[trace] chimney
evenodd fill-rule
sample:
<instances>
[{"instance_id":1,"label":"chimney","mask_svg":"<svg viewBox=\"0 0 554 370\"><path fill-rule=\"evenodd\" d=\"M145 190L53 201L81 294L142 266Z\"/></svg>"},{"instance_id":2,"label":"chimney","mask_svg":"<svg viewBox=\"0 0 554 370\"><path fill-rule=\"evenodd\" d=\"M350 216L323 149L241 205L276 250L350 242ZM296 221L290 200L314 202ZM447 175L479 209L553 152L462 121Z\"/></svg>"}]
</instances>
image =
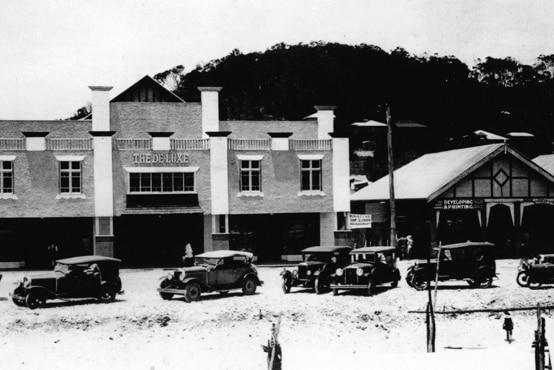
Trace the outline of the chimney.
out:
<instances>
[{"instance_id":1,"label":"chimney","mask_svg":"<svg viewBox=\"0 0 554 370\"><path fill-rule=\"evenodd\" d=\"M220 87L198 87L198 89L201 93L202 119L202 132L203 138L208 138L207 132L215 132L219 131L219 93L222 88Z\"/></svg>"},{"instance_id":2,"label":"chimney","mask_svg":"<svg viewBox=\"0 0 554 370\"><path fill-rule=\"evenodd\" d=\"M323 140L330 139L329 133L334 132L334 109L336 109L336 106L314 106L317 111L316 115L318 124L318 139Z\"/></svg>"},{"instance_id":3,"label":"chimney","mask_svg":"<svg viewBox=\"0 0 554 370\"><path fill-rule=\"evenodd\" d=\"M113 88L110 86L88 86L92 91L92 112L93 116L92 121L92 131L110 131L110 121L109 98L109 91Z\"/></svg>"}]
</instances>

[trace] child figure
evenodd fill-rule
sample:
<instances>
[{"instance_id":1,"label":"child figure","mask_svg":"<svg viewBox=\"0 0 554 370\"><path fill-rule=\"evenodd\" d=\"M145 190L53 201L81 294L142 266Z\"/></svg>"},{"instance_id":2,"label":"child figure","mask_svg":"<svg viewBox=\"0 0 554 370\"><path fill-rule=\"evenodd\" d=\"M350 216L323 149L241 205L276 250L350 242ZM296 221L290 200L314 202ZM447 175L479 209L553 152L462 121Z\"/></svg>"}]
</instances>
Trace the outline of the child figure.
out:
<instances>
[{"instance_id":1,"label":"child figure","mask_svg":"<svg viewBox=\"0 0 554 370\"><path fill-rule=\"evenodd\" d=\"M503 328L506 332L506 339L511 345L512 337L511 339L513 328L513 322L511 318L510 313L507 311L504 312L504 317Z\"/></svg>"}]
</instances>

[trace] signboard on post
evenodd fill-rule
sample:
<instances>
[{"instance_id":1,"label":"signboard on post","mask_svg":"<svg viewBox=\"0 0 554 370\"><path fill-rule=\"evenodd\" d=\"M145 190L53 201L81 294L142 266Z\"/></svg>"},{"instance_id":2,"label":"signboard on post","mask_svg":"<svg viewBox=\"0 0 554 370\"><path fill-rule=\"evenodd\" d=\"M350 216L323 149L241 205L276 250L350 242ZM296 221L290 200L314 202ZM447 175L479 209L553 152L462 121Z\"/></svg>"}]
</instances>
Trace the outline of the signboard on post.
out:
<instances>
[{"instance_id":1,"label":"signboard on post","mask_svg":"<svg viewBox=\"0 0 554 370\"><path fill-rule=\"evenodd\" d=\"M350 229L361 228L371 228L372 218L371 219L371 214L354 214L350 213L349 216L349 225Z\"/></svg>"}]
</instances>

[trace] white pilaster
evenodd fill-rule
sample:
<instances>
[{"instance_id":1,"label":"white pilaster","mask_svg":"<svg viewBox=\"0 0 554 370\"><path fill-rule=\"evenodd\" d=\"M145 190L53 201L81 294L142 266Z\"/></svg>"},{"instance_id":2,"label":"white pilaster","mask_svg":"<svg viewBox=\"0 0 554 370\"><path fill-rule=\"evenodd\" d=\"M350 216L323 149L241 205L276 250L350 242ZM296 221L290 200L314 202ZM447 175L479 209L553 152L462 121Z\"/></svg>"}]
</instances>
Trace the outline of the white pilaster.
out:
<instances>
[{"instance_id":1,"label":"white pilaster","mask_svg":"<svg viewBox=\"0 0 554 370\"><path fill-rule=\"evenodd\" d=\"M93 135L94 165L94 190L95 216L100 217L110 217L114 215L113 202L113 185L112 162L112 142L111 133L104 133L100 136L91 132Z\"/></svg>"},{"instance_id":2,"label":"white pilaster","mask_svg":"<svg viewBox=\"0 0 554 370\"><path fill-rule=\"evenodd\" d=\"M214 215L225 215L229 214L229 201L228 196L229 192L228 183L228 141L227 136L231 132L209 132L210 140L210 167L211 201L211 213Z\"/></svg>"},{"instance_id":3,"label":"white pilaster","mask_svg":"<svg viewBox=\"0 0 554 370\"><path fill-rule=\"evenodd\" d=\"M209 136L205 132L214 132L219 131L219 93L222 88L220 87L198 87L198 89L201 93L202 119L202 134L205 139Z\"/></svg>"},{"instance_id":4,"label":"white pilaster","mask_svg":"<svg viewBox=\"0 0 554 370\"><path fill-rule=\"evenodd\" d=\"M109 91L113 88L109 86L88 86L92 91L92 112L93 116L92 121L92 131L110 131L110 121L109 98Z\"/></svg>"},{"instance_id":5,"label":"white pilaster","mask_svg":"<svg viewBox=\"0 0 554 370\"><path fill-rule=\"evenodd\" d=\"M349 169L349 143L348 138L338 137L333 137L332 142L332 172L333 194L333 210L336 212L350 212L350 189L349 178L350 174Z\"/></svg>"}]
</instances>

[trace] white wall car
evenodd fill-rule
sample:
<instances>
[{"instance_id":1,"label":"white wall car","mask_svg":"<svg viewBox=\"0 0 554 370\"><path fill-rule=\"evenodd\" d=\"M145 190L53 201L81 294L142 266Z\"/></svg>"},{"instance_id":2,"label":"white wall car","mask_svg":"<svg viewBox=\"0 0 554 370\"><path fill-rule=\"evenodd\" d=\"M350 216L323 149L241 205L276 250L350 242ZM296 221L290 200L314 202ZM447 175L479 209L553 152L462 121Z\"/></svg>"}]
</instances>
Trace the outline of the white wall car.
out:
<instances>
[{"instance_id":1,"label":"white wall car","mask_svg":"<svg viewBox=\"0 0 554 370\"><path fill-rule=\"evenodd\" d=\"M253 254L248 252L228 250L219 250L204 253L196 256L194 266L174 270L163 278L158 291L162 299L169 300L175 295L183 295L186 302L198 301L202 293L215 292L225 294L232 290L241 289L245 295L253 295L258 287L264 283L259 279L257 269L252 262Z\"/></svg>"}]
</instances>

